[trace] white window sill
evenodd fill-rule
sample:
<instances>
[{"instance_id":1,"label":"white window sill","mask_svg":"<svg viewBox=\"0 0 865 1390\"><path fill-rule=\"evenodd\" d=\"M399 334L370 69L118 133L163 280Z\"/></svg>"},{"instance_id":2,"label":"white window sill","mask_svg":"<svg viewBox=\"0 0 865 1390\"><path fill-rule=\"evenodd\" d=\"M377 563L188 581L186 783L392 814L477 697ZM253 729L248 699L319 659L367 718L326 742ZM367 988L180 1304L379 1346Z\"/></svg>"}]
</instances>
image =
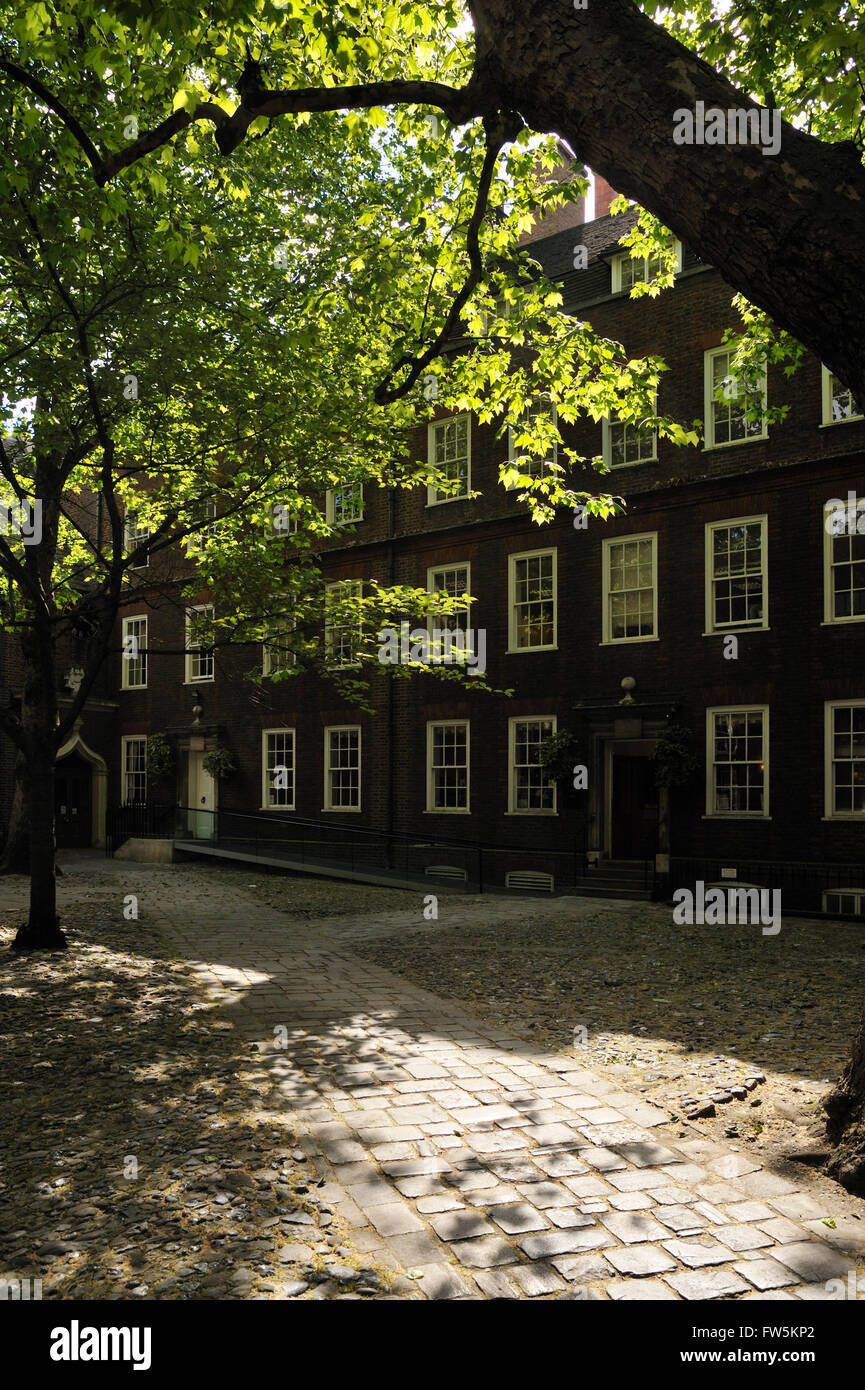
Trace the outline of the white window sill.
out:
<instances>
[{"instance_id":1,"label":"white window sill","mask_svg":"<svg viewBox=\"0 0 865 1390\"><path fill-rule=\"evenodd\" d=\"M772 816L757 812L749 813L731 813L707 813L701 816L701 820L724 821L736 820L755 821L768 821L772 820Z\"/></svg>"},{"instance_id":2,"label":"white window sill","mask_svg":"<svg viewBox=\"0 0 865 1390\"><path fill-rule=\"evenodd\" d=\"M277 813L282 812L294 812L297 807L293 804L276 807L274 806L259 806L259 812L273 812Z\"/></svg>"},{"instance_id":3,"label":"white window sill","mask_svg":"<svg viewBox=\"0 0 865 1390\"><path fill-rule=\"evenodd\" d=\"M517 811L511 810L504 813L507 816L517 816L521 817L530 816L539 816L550 817L559 815L557 810L523 810Z\"/></svg>"},{"instance_id":4,"label":"white window sill","mask_svg":"<svg viewBox=\"0 0 865 1390\"><path fill-rule=\"evenodd\" d=\"M726 449L733 448L764 441L768 439L768 432L764 432L763 434L750 436L746 439L734 440L723 443L715 443L704 445L700 451L706 453Z\"/></svg>"},{"instance_id":5,"label":"white window sill","mask_svg":"<svg viewBox=\"0 0 865 1390\"><path fill-rule=\"evenodd\" d=\"M822 816L820 821L828 823L836 822L859 823L865 822L865 812L849 812L847 813L837 813Z\"/></svg>"},{"instance_id":6,"label":"white window sill","mask_svg":"<svg viewBox=\"0 0 865 1390\"><path fill-rule=\"evenodd\" d=\"M466 808L427 808L423 814L430 815L471 815L470 808Z\"/></svg>"},{"instance_id":7,"label":"white window sill","mask_svg":"<svg viewBox=\"0 0 865 1390\"><path fill-rule=\"evenodd\" d=\"M181 683L185 686L196 686L215 683L215 676L206 677L206 678L194 679L191 680L187 679Z\"/></svg>"},{"instance_id":8,"label":"white window sill","mask_svg":"<svg viewBox=\"0 0 865 1390\"><path fill-rule=\"evenodd\" d=\"M148 688L146 684L138 686L121 686L121 693L134 693Z\"/></svg>"},{"instance_id":9,"label":"white window sill","mask_svg":"<svg viewBox=\"0 0 865 1390\"><path fill-rule=\"evenodd\" d=\"M620 471L627 468L634 468L651 464L655 464L659 461L656 455L655 457L619 464L615 464L604 460L609 471Z\"/></svg>"},{"instance_id":10,"label":"white window sill","mask_svg":"<svg viewBox=\"0 0 865 1390\"><path fill-rule=\"evenodd\" d=\"M469 493L450 496L439 499L429 500L425 503L426 508L430 508L445 505L462 500L470 500Z\"/></svg>"},{"instance_id":11,"label":"white window sill","mask_svg":"<svg viewBox=\"0 0 865 1390\"><path fill-rule=\"evenodd\" d=\"M321 813L332 813L336 814L347 813L351 814L356 813L361 813L361 807L326 807L321 808Z\"/></svg>"},{"instance_id":12,"label":"white window sill","mask_svg":"<svg viewBox=\"0 0 865 1390\"><path fill-rule=\"evenodd\" d=\"M704 637L725 637L731 635L744 635L748 633L770 631L768 624L762 625L741 627L719 628L712 630L703 631L701 635Z\"/></svg>"},{"instance_id":13,"label":"white window sill","mask_svg":"<svg viewBox=\"0 0 865 1390\"><path fill-rule=\"evenodd\" d=\"M854 423L861 423L865 420L865 416L861 415L853 415L855 416L844 417L827 421L824 420L818 428L823 429L831 429L837 426Z\"/></svg>"},{"instance_id":14,"label":"white window sill","mask_svg":"<svg viewBox=\"0 0 865 1390\"><path fill-rule=\"evenodd\" d=\"M505 651L505 655L555 651L559 650L557 643L551 645L516 648L508 647Z\"/></svg>"},{"instance_id":15,"label":"white window sill","mask_svg":"<svg viewBox=\"0 0 865 1390\"><path fill-rule=\"evenodd\" d=\"M605 639L597 644L601 647L639 644L643 643L656 642L660 640L659 635L654 636L622 638L612 639L614 638Z\"/></svg>"},{"instance_id":16,"label":"white window sill","mask_svg":"<svg viewBox=\"0 0 865 1390\"><path fill-rule=\"evenodd\" d=\"M865 622L865 615L858 615L844 618L837 618L825 619L819 624L822 626L845 626L853 624Z\"/></svg>"}]
</instances>

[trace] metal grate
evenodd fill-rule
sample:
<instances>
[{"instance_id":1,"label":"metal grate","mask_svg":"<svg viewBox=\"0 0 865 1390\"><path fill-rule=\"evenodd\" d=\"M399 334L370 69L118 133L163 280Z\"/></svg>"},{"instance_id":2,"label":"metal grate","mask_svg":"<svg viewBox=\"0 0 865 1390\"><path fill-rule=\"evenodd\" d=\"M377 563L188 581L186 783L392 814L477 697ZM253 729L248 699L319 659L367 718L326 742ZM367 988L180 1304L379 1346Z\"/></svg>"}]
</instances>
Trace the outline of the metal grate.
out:
<instances>
[{"instance_id":1,"label":"metal grate","mask_svg":"<svg viewBox=\"0 0 865 1390\"><path fill-rule=\"evenodd\" d=\"M424 871L426 876L446 879L455 881L466 882L468 877L467 870L461 867L450 865L427 865Z\"/></svg>"},{"instance_id":2,"label":"metal grate","mask_svg":"<svg viewBox=\"0 0 865 1390\"><path fill-rule=\"evenodd\" d=\"M865 916L865 891L853 888L842 888L837 890L825 891L823 895L823 911L830 914L839 914L847 916Z\"/></svg>"},{"instance_id":3,"label":"metal grate","mask_svg":"<svg viewBox=\"0 0 865 1390\"><path fill-rule=\"evenodd\" d=\"M520 870L516 871L508 871L505 876L505 884L506 888L528 891L545 892L553 893L555 885L554 877L550 874L532 870Z\"/></svg>"}]
</instances>

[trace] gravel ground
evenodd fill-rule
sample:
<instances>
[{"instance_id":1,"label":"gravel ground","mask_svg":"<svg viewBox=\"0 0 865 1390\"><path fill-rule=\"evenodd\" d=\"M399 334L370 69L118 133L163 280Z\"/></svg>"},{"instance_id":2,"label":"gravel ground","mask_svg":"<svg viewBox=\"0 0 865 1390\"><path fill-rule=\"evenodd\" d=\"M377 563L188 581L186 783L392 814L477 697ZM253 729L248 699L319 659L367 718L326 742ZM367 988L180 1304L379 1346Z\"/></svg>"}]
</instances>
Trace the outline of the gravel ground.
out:
<instances>
[{"instance_id":1,"label":"gravel ground","mask_svg":"<svg viewBox=\"0 0 865 1390\"><path fill-rule=\"evenodd\" d=\"M0 1031L6 1070L0 1094L0 1199L3 1209L0 1281L41 1277L43 1299L214 1299L343 1297L347 1288L370 1297L389 1293L390 1277L357 1254L319 1190L321 1182L285 1118L268 1109L269 1082L229 1023L217 1017L185 961L174 959L158 931L143 922L118 922L116 889L81 885L81 900L62 910L71 948L68 953L23 955L0 952ZM0 917L0 948L10 945L21 911Z\"/></svg>"},{"instance_id":2,"label":"gravel ground","mask_svg":"<svg viewBox=\"0 0 865 1390\"><path fill-rule=\"evenodd\" d=\"M789 918L776 938L764 937L757 929L672 926L671 911L659 905L563 900L547 905L508 906L500 922L489 921L491 899L459 899L460 921L449 927L447 907L427 932L352 942L355 952L441 995L462 1001L541 1046L560 1049L570 1041L593 1068L667 1108L712 1139L764 1151L762 1161L817 1154L823 1146L820 1101L845 1065L865 994L865 932L857 925ZM833 1190L845 1209L865 1207L817 1172L809 1175L798 1161L794 1177L824 1192Z\"/></svg>"},{"instance_id":3,"label":"gravel ground","mask_svg":"<svg viewBox=\"0 0 865 1390\"><path fill-rule=\"evenodd\" d=\"M133 952L127 923L117 922L117 861L110 885L99 875L65 881L74 903L62 914L74 951L48 956L0 955L0 1029L7 1065L0 1101L0 1192L4 1213L0 1279L42 1276L45 1298L343 1298L347 1287L373 1297L389 1293L387 1271L368 1267L318 1191L319 1180L285 1116L268 1109L269 1083L229 1024L219 1019L187 966L153 927L136 922ZM750 928L673 927L670 910L660 906L580 899L535 900L439 893L439 920L424 920L422 893L298 877L277 871L190 863L170 870L218 898L221 882L284 912L287 933L334 938L355 953L554 1050L573 1045L592 1068L669 1109L687 1133L700 1133L771 1162L816 1146L820 1098L843 1067L865 991L865 932L857 925L789 919L771 939ZM789 1174L801 1187L833 1198L832 1212L865 1217L865 1206L814 1169L796 1161ZM715 1092L715 1114L686 1121L687 1098L703 1100ZM0 914L0 947L11 942L21 911Z\"/></svg>"}]
</instances>

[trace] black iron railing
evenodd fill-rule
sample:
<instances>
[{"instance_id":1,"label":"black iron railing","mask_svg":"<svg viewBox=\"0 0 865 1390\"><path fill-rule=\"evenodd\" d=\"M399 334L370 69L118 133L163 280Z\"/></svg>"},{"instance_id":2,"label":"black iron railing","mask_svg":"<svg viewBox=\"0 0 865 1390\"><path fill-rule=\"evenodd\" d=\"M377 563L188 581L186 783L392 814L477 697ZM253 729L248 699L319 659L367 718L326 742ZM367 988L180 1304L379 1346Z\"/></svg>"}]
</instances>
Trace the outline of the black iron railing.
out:
<instances>
[{"instance_id":1,"label":"black iron railing","mask_svg":"<svg viewBox=\"0 0 865 1390\"><path fill-rule=\"evenodd\" d=\"M420 831L385 831L347 824L344 819L312 820L281 812L245 812L222 807L215 812L192 807L151 805L120 807L109 813L105 849L111 855L128 837L169 837L192 845L197 843L240 855L379 875L385 878L428 881L431 892L438 886L471 892L505 888L507 874L549 874L556 892L573 888L584 864L584 845L580 841L574 850L561 851L542 847L508 847Z\"/></svg>"},{"instance_id":2,"label":"black iron railing","mask_svg":"<svg viewBox=\"0 0 865 1390\"><path fill-rule=\"evenodd\" d=\"M106 830L105 849L106 855L111 856L128 838L173 838L175 833L176 806L165 803L132 803L109 808L106 815Z\"/></svg>"},{"instance_id":3,"label":"black iron railing","mask_svg":"<svg viewBox=\"0 0 865 1390\"><path fill-rule=\"evenodd\" d=\"M865 863L855 864L797 861L741 860L734 855L723 858L671 857L669 885L671 895L677 888L692 888L698 880L706 884L750 885L771 890L780 889L782 910L822 913L824 909L824 894L848 890L865 894Z\"/></svg>"}]
</instances>

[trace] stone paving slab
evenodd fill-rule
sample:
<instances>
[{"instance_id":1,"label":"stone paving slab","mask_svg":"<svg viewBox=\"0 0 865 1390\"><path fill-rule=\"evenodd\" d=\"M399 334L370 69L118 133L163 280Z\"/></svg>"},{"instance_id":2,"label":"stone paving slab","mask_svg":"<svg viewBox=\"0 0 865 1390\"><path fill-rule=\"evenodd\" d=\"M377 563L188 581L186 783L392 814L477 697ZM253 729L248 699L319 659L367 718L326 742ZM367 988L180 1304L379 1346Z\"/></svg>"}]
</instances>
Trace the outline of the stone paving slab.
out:
<instances>
[{"instance_id":1,"label":"stone paving slab","mask_svg":"<svg viewBox=\"0 0 865 1390\"><path fill-rule=\"evenodd\" d=\"M438 1299L583 1297L613 1299L812 1298L827 1281L847 1276L863 1253L852 1221L838 1234L821 1224L822 1209L786 1179L736 1151L670 1123L665 1112L603 1079L569 1053L551 1053L355 955L346 944L364 919L298 923L230 888L220 888L218 918L209 904L193 900L177 875L172 892L148 893L148 877L141 875L141 906L162 925L175 951L197 975L221 1014L257 1047L256 1064L273 1079L266 1113L288 1115L304 1132L339 1216L350 1215L348 1239L409 1278L396 1286L395 1295ZM165 869L149 880L163 886L172 879ZM124 892L136 873L124 864ZM274 1040L280 1026L288 1035L284 1046Z\"/></svg>"}]
</instances>

